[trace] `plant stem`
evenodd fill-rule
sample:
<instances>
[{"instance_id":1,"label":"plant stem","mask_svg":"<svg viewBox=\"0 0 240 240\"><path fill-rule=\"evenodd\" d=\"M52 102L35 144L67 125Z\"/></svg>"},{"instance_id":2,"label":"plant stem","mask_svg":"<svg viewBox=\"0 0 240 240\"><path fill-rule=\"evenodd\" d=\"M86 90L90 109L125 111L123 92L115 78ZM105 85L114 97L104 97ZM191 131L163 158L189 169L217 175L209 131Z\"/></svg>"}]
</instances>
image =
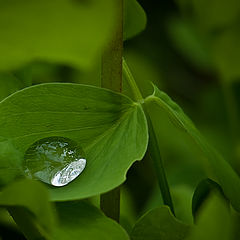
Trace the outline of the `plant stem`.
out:
<instances>
[{"instance_id":1,"label":"plant stem","mask_svg":"<svg viewBox=\"0 0 240 240\"><path fill-rule=\"evenodd\" d=\"M169 206L173 214L175 215L172 199L170 192L168 183L164 167L159 148L159 146L156 135L154 131L152 121L148 113L147 114L148 124L149 138L148 151L151 159L152 159L157 177L159 187L162 195L163 201L164 204Z\"/></svg>"},{"instance_id":2,"label":"plant stem","mask_svg":"<svg viewBox=\"0 0 240 240\"><path fill-rule=\"evenodd\" d=\"M122 92L122 67L123 45L123 0L114 0L117 1L117 24L116 31L113 38L110 42L107 48L104 52L102 56L102 71L101 86L117 92ZM101 209L105 214L107 216L118 222L119 222L120 210L120 187L119 187L107 193L100 195L100 205Z\"/></svg>"},{"instance_id":3,"label":"plant stem","mask_svg":"<svg viewBox=\"0 0 240 240\"><path fill-rule=\"evenodd\" d=\"M143 102L143 98L139 89L129 68L124 58L123 59L123 73L131 89L134 96L134 98L136 101Z\"/></svg>"},{"instance_id":4,"label":"plant stem","mask_svg":"<svg viewBox=\"0 0 240 240\"><path fill-rule=\"evenodd\" d=\"M150 115L148 111L145 106L144 109L148 122L149 138L148 151L151 159L152 159L158 182L159 186L162 196L164 204L169 206L173 214L175 215L174 208L171 196L167 179L164 167L159 148L159 145L157 139L150 116ZM144 100L138 87L130 70L127 65L126 61L123 58L123 72L130 87L134 96L134 99L139 102L144 104Z\"/></svg>"},{"instance_id":5,"label":"plant stem","mask_svg":"<svg viewBox=\"0 0 240 240\"><path fill-rule=\"evenodd\" d=\"M169 206L173 214L175 215L174 208L171 196L167 179L164 167L159 148L159 145L154 131L152 122L150 117L147 111L145 111L148 119L149 139L148 151L151 159L152 159L157 177L158 182L160 190L162 195L163 201L164 204Z\"/></svg>"},{"instance_id":6,"label":"plant stem","mask_svg":"<svg viewBox=\"0 0 240 240\"><path fill-rule=\"evenodd\" d=\"M117 14L118 16L118 20L116 30L113 38L109 43L107 49L103 52L102 59L102 73L101 86L117 92L121 92L122 90L122 67L123 45L123 0L114 0L117 1L118 12Z\"/></svg>"}]
</instances>

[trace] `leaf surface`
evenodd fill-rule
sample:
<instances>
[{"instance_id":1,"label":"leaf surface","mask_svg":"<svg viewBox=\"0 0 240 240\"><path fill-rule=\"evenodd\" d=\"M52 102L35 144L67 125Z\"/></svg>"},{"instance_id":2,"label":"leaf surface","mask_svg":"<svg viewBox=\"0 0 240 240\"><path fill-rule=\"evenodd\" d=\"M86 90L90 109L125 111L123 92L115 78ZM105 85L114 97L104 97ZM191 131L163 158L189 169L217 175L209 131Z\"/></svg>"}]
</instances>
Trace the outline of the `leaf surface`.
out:
<instances>
[{"instance_id":1,"label":"leaf surface","mask_svg":"<svg viewBox=\"0 0 240 240\"><path fill-rule=\"evenodd\" d=\"M111 36L116 22L115 12L116 8L115 1L107 0L87 0L83 1L75 0L44 0L40 1L34 0L22 0L24 1L12 0L6 1L0 0L0 50L1 54L0 59L0 70L12 69L27 63L33 60L43 60L53 62L68 64L78 67L85 68L90 67Z\"/></svg>"},{"instance_id":2,"label":"leaf surface","mask_svg":"<svg viewBox=\"0 0 240 240\"><path fill-rule=\"evenodd\" d=\"M59 218L59 227L55 231L53 239L66 240L76 239L89 240L93 240L97 239L102 240L129 240L128 236L124 229L118 224L114 221L109 218L105 217L97 208L83 201L78 202L74 202L58 203L56 205Z\"/></svg>"},{"instance_id":3,"label":"leaf surface","mask_svg":"<svg viewBox=\"0 0 240 240\"><path fill-rule=\"evenodd\" d=\"M222 188L225 194L229 199L236 210L240 212L240 195L238 189L240 189L240 180L237 174L232 168L215 149L212 148L196 128L193 123L183 111L168 95L161 91L154 85L154 95L150 96L145 100L147 109L151 112L151 108L156 105L165 111L168 115L170 119L176 127L186 132L200 148L208 160L209 165L212 171L217 179L216 180ZM212 178L212 175L209 176Z\"/></svg>"},{"instance_id":4,"label":"leaf surface","mask_svg":"<svg viewBox=\"0 0 240 240\"><path fill-rule=\"evenodd\" d=\"M39 182L26 179L8 185L0 194L0 206L7 208L17 223L20 228L24 233L28 239L35 239L40 236L48 236L52 232L55 225L55 216L52 207L51 203L49 201L49 194L46 188Z\"/></svg>"},{"instance_id":5,"label":"leaf surface","mask_svg":"<svg viewBox=\"0 0 240 240\"><path fill-rule=\"evenodd\" d=\"M211 196L213 193L217 193L220 195L224 196L224 195L220 186L215 182L208 178L203 180L198 184L192 197L192 212L193 216L196 216L199 210L206 200L208 200L210 194Z\"/></svg>"},{"instance_id":6,"label":"leaf surface","mask_svg":"<svg viewBox=\"0 0 240 240\"><path fill-rule=\"evenodd\" d=\"M132 231L131 235L131 239L136 240L143 240L147 239L150 240L183 240L187 234L190 228L191 227L181 222L173 216L168 206L162 206L162 207L151 210L139 219L135 225Z\"/></svg>"},{"instance_id":7,"label":"leaf surface","mask_svg":"<svg viewBox=\"0 0 240 240\"><path fill-rule=\"evenodd\" d=\"M138 4L137 0L124 0L124 17L123 36L124 40L126 40L133 37L141 32L145 29L147 21L147 18L145 13L143 9L139 3Z\"/></svg>"},{"instance_id":8,"label":"leaf surface","mask_svg":"<svg viewBox=\"0 0 240 240\"><path fill-rule=\"evenodd\" d=\"M57 203L55 209L49 201L49 193L46 187L42 184L36 181L23 179L8 186L0 193L0 207L6 207L27 239L32 240L40 239L53 240L70 240L75 239L92 240L96 239L103 240L113 239L120 240L128 240L129 238L124 229L114 221L104 216L99 209L84 201L80 201L61 203ZM56 221L56 217L58 217L58 221Z\"/></svg>"},{"instance_id":9,"label":"leaf surface","mask_svg":"<svg viewBox=\"0 0 240 240\"><path fill-rule=\"evenodd\" d=\"M198 216L196 226L192 228L186 240L203 240L201 239L210 240L217 240L219 239L224 240L228 240L232 239L232 232L231 234L232 226L232 221L229 209L225 201L216 194L214 195L212 194L207 200L207 202L202 207L200 212Z\"/></svg>"},{"instance_id":10,"label":"leaf surface","mask_svg":"<svg viewBox=\"0 0 240 240\"><path fill-rule=\"evenodd\" d=\"M10 141L17 150L23 155L29 146L36 141L43 138L53 136L60 136L69 138L78 142L82 147L86 154L87 164L85 169L81 175L75 180L63 188L49 187L52 200L67 200L84 198L106 192L118 186L125 180L125 176L128 169L134 161L142 159L146 150L148 140L148 136L146 120L141 106L135 103L123 95L104 89L91 86L76 84L57 84L44 84L26 88L10 96L0 103L0 134L2 138Z\"/></svg>"}]
</instances>

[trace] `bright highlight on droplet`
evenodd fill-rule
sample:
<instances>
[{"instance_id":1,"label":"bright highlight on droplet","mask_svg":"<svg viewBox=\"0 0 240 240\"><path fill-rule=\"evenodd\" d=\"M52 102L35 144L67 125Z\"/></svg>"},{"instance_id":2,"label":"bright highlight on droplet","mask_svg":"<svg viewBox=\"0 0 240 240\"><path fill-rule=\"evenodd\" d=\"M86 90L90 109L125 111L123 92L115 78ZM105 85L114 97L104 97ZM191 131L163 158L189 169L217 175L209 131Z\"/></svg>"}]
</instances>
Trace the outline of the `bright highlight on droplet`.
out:
<instances>
[{"instance_id":1,"label":"bright highlight on droplet","mask_svg":"<svg viewBox=\"0 0 240 240\"><path fill-rule=\"evenodd\" d=\"M61 170L57 172L51 180L51 184L54 186L64 186L75 179L75 178L79 176L84 169L86 164L86 159L80 159L71 163Z\"/></svg>"},{"instance_id":2,"label":"bright highlight on droplet","mask_svg":"<svg viewBox=\"0 0 240 240\"><path fill-rule=\"evenodd\" d=\"M84 153L81 147L74 141L70 139L62 137L50 137L48 138L44 138L32 144L27 150L24 157L24 170L27 176L31 178L38 179L44 182L58 187L66 185L75 179L81 174L84 169L86 165L86 160L84 157Z\"/></svg>"}]
</instances>

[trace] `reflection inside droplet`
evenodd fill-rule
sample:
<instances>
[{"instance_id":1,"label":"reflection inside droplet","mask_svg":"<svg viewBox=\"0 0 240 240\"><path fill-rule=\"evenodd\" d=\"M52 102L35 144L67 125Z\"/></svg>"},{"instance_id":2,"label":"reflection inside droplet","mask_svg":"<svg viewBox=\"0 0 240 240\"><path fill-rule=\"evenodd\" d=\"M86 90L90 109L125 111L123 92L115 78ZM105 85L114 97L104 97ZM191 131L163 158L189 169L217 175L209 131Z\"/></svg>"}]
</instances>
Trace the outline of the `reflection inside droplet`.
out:
<instances>
[{"instance_id":1,"label":"reflection inside droplet","mask_svg":"<svg viewBox=\"0 0 240 240\"><path fill-rule=\"evenodd\" d=\"M50 137L39 140L30 146L27 150L24 157L24 170L26 175L31 178L35 178L54 186L64 186L66 185L75 179L81 174L84 169L86 165L86 160L84 157L84 153L81 147L74 141L70 139L62 137Z\"/></svg>"},{"instance_id":2,"label":"reflection inside droplet","mask_svg":"<svg viewBox=\"0 0 240 240\"><path fill-rule=\"evenodd\" d=\"M71 163L61 170L56 173L51 180L51 184L54 186L63 186L74 180L75 178L79 176L84 169L86 164L86 159L81 158L81 159L78 160Z\"/></svg>"}]
</instances>

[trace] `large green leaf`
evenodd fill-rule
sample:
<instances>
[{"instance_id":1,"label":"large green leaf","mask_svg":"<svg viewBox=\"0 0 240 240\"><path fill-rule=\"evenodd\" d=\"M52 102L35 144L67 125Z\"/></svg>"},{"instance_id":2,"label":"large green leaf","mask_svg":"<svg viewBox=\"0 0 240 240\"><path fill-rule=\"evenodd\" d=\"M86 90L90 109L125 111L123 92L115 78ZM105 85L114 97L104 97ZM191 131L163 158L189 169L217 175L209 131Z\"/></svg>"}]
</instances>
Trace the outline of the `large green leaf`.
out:
<instances>
[{"instance_id":1,"label":"large green leaf","mask_svg":"<svg viewBox=\"0 0 240 240\"><path fill-rule=\"evenodd\" d=\"M141 6L137 1L138 0L124 0L124 17L123 36L124 40L128 39L133 37L145 29L147 20L146 15L142 7Z\"/></svg>"},{"instance_id":2,"label":"large green leaf","mask_svg":"<svg viewBox=\"0 0 240 240\"><path fill-rule=\"evenodd\" d=\"M151 111L152 107L156 106L162 108L168 115L171 121L180 129L186 132L200 148L207 158L208 160L209 166L217 179L216 180L222 188L225 194L229 199L236 210L240 212L240 195L239 191L240 187L240 180L237 174L232 168L222 157L216 150L212 148L196 128L192 122L185 114L179 106L174 102L171 99L168 95L161 91L155 86L154 89L154 94L146 98L145 103L151 118ZM213 177L211 174L209 177Z\"/></svg>"},{"instance_id":3,"label":"large green leaf","mask_svg":"<svg viewBox=\"0 0 240 240\"><path fill-rule=\"evenodd\" d=\"M162 207L151 210L139 219L132 230L131 237L132 240L147 240L145 239L152 240L183 240L186 236L190 228L191 227L181 222L173 216L170 210L167 206L162 206Z\"/></svg>"},{"instance_id":4,"label":"large green leaf","mask_svg":"<svg viewBox=\"0 0 240 240\"><path fill-rule=\"evenodd\" d=\"M70 64L79 67L89 67L111 36L111 33L116 21L115 16L115 1L109 0L87 0L83 1L75 0L44 0L40 1L34 0L12 0L6 1L0 0L0 50L1 54L0 59L0 69L7 69L14 68L33 60L39 59L43 59L47 61Z\"/></svg>"},{"instance_id":5,"label":"large green leaf","mask_svg":"<svg viewBox=\"0 0 240 240\"><path fill-rule=\"evenodd\" d=\"M95 207L83 201L79 202L74 202L58 203L56 205L59 218L59 226L55 229L55 233L53 235L53 239L64 240L80 239L85 240L113 240L128 240L129 238L126 232L114 221L106 217Z\"/></svg>"},{"instance_id":6,"label":"large green leaf","mask_svg":"<svg viewBox=\"0 0 240 240\"><path fill-rule=\"evenodd\" d=\"M52 136L58 136L67 137L76 141L82 146L86 153L87 165L83 173L74 181L65 187L59 188L50 188L51 196L52 200L67 200L84 198L105 192L121 184L125 179L126 172L133 162L142 158L146 150L148 138L147 128L145 116L140 105L131 101L131 100L123 95L104 89L91 86L76 84L44 84L26 88L10 96L0 103L0 136L4 139L9 140L17 150L23 154L32 143L39 139Z\"/></svg>"},{"instance_id":7,"label":"large green leaf","mask_svg":"<svg viewBox=\"0 0 240 240\"><path fill-rule=\"evenodd\" d=\"M6 187L0 194L0 207L4 207L7 208L20 228L29 239L36 239L41 236L48 236L52 232L55 225L55 216L52 210L52 206L49 202L49 194L47 190L43 185L36 181L28 180L22 180Z\"/></svg>"}]
</instances>

